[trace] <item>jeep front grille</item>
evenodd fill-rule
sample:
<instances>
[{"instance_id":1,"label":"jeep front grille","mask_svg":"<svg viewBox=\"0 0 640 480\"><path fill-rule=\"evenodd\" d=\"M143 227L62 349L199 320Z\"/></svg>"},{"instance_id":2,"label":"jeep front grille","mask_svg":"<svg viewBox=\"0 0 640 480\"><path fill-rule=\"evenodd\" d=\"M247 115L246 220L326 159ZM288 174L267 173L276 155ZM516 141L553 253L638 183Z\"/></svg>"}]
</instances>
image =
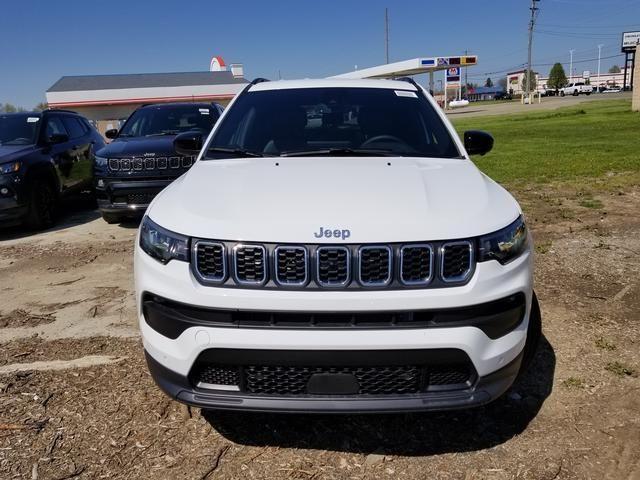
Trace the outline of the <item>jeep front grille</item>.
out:
<instances>
[{"instance_id":1,"label":"jeep front grille","mask_svg":"<svg viewBox=\"0 0 640 480\"><path fill-rule=\"evenodd\" d=\"M447 242L430 242L401 244L339 245L306 244L302 245L262 243L246 244L218 240L194 239L192 250L192 266L196 278L204 284L210 283L225 287L311 289L370 289L442 288L462 285L469 281L475 269L475 243L470 240Z\"/></svg>"},{"instance_id":2,"label":"jeep front grille","mask_svg":"<svg viewBox=\"0 0 640 480\"><path fill-rule=\"evenodd\" d=\"M108 161L108 167L110 171L137 171L148 170L146 171L157 170L178 169L180 168L187 169L191 167L195 161L195 157L152 157L146 158L110 158Z\"/></svg>"},{"instance_id":3,"label":"jeep front grille","mask_svg":"<svg viewBox=\"0 0 640 480\"><path fill-rule=\"evenodd\" d=\"M330 287L343 286L349 283L350 279L350 250L344 246L328 247L323 246L318 248L316 252L317 266L317 281L321 286Z\"/></svg>"},{"instance_id":4,"label":"jeep front grille","mask_svg":"<svg viewBox=\"0 0 640 480\"><path fill-rule=\"evenodd\" d=\"M473 254L473 246L471 242L467 241L460 241L456 242L445 243L441 248L441 271L442 279L446 282L456 282L463 281L468 277L472 270Z\"/></svg>"},{"instance_id":5,"label":"jeep front grille","mask_svg":"<svg viewBox=\"0 0 640 480\"><path fill-rule=\"evenodd\" d=\"M261 285L266 281L267 269L266 261L267 257L265 247L260 245L248 245L240 244L235 246L233 250L234 262L234 271L237 282L241 284L252 285Z\"/></svg>"},{"instance_id":6,"label":"jeep front grille","mask_svg":"<svg viewBox=\"0 0 640 480\"><path fill-rule=\"evenodd\" d=\"M307 250L303 247L290 247L283 246L275 248L275 259L274 264L275 270L274 274L277 282L283 285L303 285L307 283L308 277L308 271Z\"/></svg>"}]
</instances>

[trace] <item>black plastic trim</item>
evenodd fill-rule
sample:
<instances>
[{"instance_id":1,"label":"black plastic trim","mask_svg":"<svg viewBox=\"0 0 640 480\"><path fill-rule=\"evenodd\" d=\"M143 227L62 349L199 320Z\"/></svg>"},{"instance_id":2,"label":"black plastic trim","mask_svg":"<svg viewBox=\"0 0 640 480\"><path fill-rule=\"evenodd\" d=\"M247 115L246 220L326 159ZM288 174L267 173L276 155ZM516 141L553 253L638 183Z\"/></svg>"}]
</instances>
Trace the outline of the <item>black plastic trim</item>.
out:
<instances>
[{"instance_id":1,"label":"black plastic trim","mask_svg":"<svg viewBox=\"0 0 640 480\"><path fill-rule=\"evenodd\" d=\"M491 340L505 335L517 327L524 319L526 308L526 299L524 294L520 292L498 300L476 305L446 309L438 309L388 312L382 311L342 312L293 312L259 311L208 308L184 304L145 292L142 301L143 316L148 325L160 334L175 340L187 329L193 327L258 328L298 330L302 329L347 330L370 330L465 327L470 326L480 328Z\"/></svg>"}]
</instances>

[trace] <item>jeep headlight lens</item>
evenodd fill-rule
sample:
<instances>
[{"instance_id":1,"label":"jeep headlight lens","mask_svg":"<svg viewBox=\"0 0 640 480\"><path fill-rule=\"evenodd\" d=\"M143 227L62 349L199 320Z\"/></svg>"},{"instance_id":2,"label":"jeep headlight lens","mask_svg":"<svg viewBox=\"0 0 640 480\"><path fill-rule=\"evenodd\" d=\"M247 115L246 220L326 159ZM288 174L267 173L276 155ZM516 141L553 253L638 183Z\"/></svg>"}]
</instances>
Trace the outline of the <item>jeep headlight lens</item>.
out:
<instances>
[{"instance_id":1,"label":"jeep headlight lens","mask_svg":"<svg viewBox=\"0 0 640 480\"><path fill-rule=\"evenodd\" d=\"M95 157L95 166L98 167L102 168L106 168L108 163L108 159L104 157L96 156Z\"/></svg>"},{"instance_id":2,"label":"jeep headlight lens","mask_svg":"<svg viewBox=\"0 0 640 480\"><path fill-rule=\"evenodd\" d=\"M150 220L148 216L145 216L141 224L140 231L140 247L149 255L164 264L173 259L189 262L189 238L185 236L166 230Z\"/></svg>"},{"instance_id":3,"label":"jeep headlight lens","mask_svg":"<svg viewBox=\"0 0 640 480\"><path fill-rule=\"evenodd\" d=\"M20 168L21 167L21 163L17 161L15 162L10 162L3 164L0 165L0 174L8 174L17 172Z\"/></svg>"},{"instance_id":4,"label":"jeep headlight lens","mask_svg":"<svg viewBox=\"0 0 640 480\"><path fill-rule=\"evenodd\" d=\"M495 232L479 238L479 261L498 260L501 264L505 264L516 258L526 250L528 245L528 232L523 218L521 215L518 219L508 226Z\"/></svg>"}]
</instances>

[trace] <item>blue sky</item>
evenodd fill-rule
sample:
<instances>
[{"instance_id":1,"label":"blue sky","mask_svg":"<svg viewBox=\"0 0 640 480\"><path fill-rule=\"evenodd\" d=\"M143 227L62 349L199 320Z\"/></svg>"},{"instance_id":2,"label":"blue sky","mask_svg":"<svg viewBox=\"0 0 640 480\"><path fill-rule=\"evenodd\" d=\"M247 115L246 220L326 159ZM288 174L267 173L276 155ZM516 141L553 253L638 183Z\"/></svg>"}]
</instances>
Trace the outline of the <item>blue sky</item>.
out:
<instances>
[{"instance_id":1,"label":"blue sky","mask_svg":"<svg viewBox=\"0 0 640 480\"><path fill-rule=\"evenodd\" d=\"M516 68L526 62L527 30L530 0L499 0L490 2L459 0L455 2L409 0L239 1L170 1L158 0L146 2L113 0L102 2L67 0L63 2L15 0L2 0L0 7L2 26L0 33L0 103L9 102L28 108L45 99L44 91L63 75L189 71L206 71L212 54L222 55L226 62L244 63L246 77L290 78L320 77L384 63L384 7L389 7L391 61L423 56L459 54L466 50L479 56L479 65L469 70L469 81L482 82L490 75L496 82L509 68ZM602 57L620 54L620 32L640 30L640 0L541 0L534 46L533 62L536 70L546 74L550 67L544 64L562 61L568 71L569 49L574 49L575 72L596 71L597 45L603 43ZM613 63L622 64L622 56L601 61L603 72Z\"/></svg>"}]
</instances>

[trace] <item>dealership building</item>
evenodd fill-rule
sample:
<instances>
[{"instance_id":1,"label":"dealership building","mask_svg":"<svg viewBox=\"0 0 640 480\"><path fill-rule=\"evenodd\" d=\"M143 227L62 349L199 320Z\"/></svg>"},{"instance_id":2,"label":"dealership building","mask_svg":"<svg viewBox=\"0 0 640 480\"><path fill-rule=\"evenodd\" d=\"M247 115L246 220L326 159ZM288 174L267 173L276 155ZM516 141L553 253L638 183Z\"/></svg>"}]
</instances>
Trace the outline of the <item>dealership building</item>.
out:
<instances>
[{"instance_id":1,"label":"dealership building","mask_svg":"<svg viewBox=\"0 0 640 480\"><path fill-rule=\"evenodd\" d=\"M95 122L101 132L109 128L117 127L120 120L125 119L136 109L144 104L174 102L216 102L225 105L249 82L243 77L243 66L237 64L227 67L219 56L213 58L211 64L211 71L201 72L155 73L100 75L74 76L65 76L61 78L46 91L46 99L50 108L71 109Z\"/></svg>"}]
</instances>

